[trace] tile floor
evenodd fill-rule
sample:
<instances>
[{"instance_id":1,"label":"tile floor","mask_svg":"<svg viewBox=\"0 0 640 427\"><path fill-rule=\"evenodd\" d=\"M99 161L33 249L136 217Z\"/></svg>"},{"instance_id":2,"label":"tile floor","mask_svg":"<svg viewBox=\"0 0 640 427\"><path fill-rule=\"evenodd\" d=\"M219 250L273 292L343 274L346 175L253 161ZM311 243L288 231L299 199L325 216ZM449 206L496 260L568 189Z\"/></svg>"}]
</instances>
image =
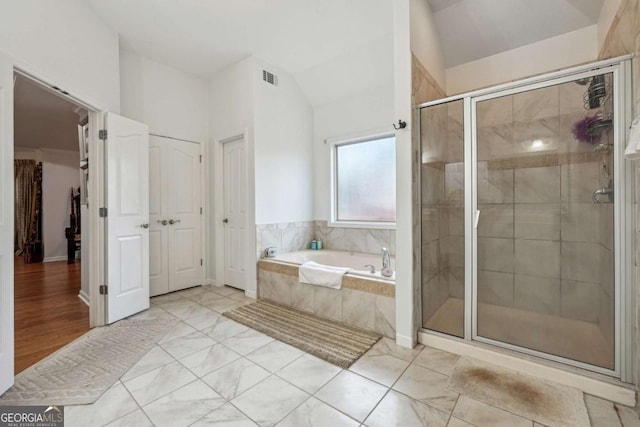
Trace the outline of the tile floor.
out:
<instances>
[{"instance_id":1,"label":"tile floor","mask_svg":"<svg viewBox=\"0 0 640 427\"><path fill-rule=\"evenodd\" d=\"M154 298L150 309L133 317L144 318L178 317L182 321L93 405L65 406L67 426L226 426L233 427L256 426L365 426L376 427L447 426L451 427L518 426L542 427L534 421L449 390L446 385L459 356L421 346L411 350L396 346L392 340L384 338L348 370L344 370L221 316L222 312L252 301L235 289L206 286ZM637 414L632 409L586 395L585 399L593 427L625 427L640 426Z\"/></svg>"}]
</instances>

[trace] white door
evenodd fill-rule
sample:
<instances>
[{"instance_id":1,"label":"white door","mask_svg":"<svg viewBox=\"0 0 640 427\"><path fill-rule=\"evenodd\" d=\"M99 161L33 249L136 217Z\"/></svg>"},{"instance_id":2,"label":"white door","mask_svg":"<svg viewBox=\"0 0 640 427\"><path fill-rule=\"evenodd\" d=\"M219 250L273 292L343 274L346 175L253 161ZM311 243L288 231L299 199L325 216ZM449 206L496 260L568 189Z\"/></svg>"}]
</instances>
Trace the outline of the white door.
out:
<instances>
[{"instance_id":1,"label":"white door","mask_svg":"<svg viewBox=\"0 0 640 427\"><path fill-rule=\"evenodd\" d=\"M203 273L202 250L201 207L201 178L200 145L183 141L170 140L166 147L167 156L166 169L163 174L168 178L167 188L168 194L168 205L166 210L168 218L168 245L169 291L174 291L202 284Z\"/></svg>"},{"instance_id":2,"label":"white door","mask_svg":"<svg viewBox=\"0 0 640 427\"><path fill-rule=\"evenodd\" d=\"M148 126L112 113L106 113L105 124L108 134L105 144L105 154L106 168L105 187L107 215L106 220L107 264L107 323L112 323L123 318L149 308L149 151Z\"/></svg>"},{"instance_id":3,"label":"white door","mask_svg":"<svg viewBox=\"0 0 640 427\"><path fill-rule=\"evenodd\" d=\"M166 210L168 193L166 189L166 171L163 167L163 161L165 157L163 150L163 142L161 138L154 136L150 136L149 147L149 218L150 222L149 237L149 251L150 255L149 264L150 274L149 278L150 284L150 295L154 296L169 293L168 241L168 218L163 215Z\"/></svg>"},{"instance_id":4,"label":"white door","mask_svg":"<svg viewBox=\"0 0 640 427\"><path fill-rule=\"evenodd\" d=\"M244 140L240 139L223 144L223 166L224 240L224 284L241 289L246 289L246 253L245 249L247 234L247 194L246 153Z\"/></svg>"},{"instance_id":5,"label":"white door","mask_svg":"<svg viewBox=\"0 0 640 427\"><path fill-rule=\"evenodd\" d=\"M0 55L0 394L4 393L14 383L14 281L13 262L14 198L13 163L13 64L8 59Z\"/></svg>"}]
</instances>

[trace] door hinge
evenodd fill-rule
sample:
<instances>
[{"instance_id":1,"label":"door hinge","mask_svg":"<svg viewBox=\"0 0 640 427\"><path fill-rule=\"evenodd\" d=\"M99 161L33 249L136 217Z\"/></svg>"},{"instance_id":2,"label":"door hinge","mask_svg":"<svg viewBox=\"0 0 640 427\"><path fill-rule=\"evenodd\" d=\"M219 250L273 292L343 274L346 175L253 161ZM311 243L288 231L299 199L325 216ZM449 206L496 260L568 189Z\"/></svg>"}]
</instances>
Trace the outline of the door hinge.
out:
<instances>
[{"instance_id":1,"label":"door hinge","mask_svg":"<svg viewBox=\"0 0 640 427\"><path fill-rule=\"evenodd\" d=\"M203 209L204 208L200 207L200 212L201 216L203 213Z\"/></svg>"},{"instance_id":2,"label":"door hinge","mask_svg":"<svg viewBox=\"0 0 640 427\"><path fill-rule=\"evenodd\" d=\"M107 140L108 135L108 131L105 129L101 129L103 130L99 130L99 139L102 140Z\"/></svg>"},{"instance_id":3,"label":"door hinge","mask_svg":"<svg viewBox=\"0 0 640 427\"><path fill-rule=\"evenodd\" d=\"M199 160L201 164L202 162L202 155L199 155Z\"/></svg>"},{"instance_id":4,"label":"door hinge","mask_svg":"<svg viewBox=\"0 0 640 427\"><path fill-rule=\"evenodd\" d=\"M105 207L101 207L103 208L99 208L99 217L107 217L107 208Z\"/></svg>"},{"instance_id":5,"label":"door hinge","mask_svg":"<svg viewBox=\"0 0 640 427\"><path fill-rule=\"evenodd\" d=\"M200 265L203 266L203 259L200 259Z\"/></svg>"},{"instance_id":6,"label":"door hinge","mask_svg":"<svg viewBox=\"0 0 640 427\"><path fill-rule=\"evenodd\" d=\"M100 285L99 287L99 291L100 295L107 295L108 293L108 286L106 285Z\"/></svg>"}]
</instances>

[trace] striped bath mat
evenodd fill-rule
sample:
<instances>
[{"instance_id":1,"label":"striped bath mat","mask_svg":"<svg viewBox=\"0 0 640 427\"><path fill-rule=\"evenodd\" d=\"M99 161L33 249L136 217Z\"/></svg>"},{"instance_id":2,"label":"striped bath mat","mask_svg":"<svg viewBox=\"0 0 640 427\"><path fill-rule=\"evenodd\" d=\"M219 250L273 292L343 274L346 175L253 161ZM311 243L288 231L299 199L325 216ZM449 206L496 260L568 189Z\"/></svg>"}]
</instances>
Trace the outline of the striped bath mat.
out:
<instances>
[{"instance_id":1,"label":"striped bath mat","mask_svg":"<svg viewBox=\"0 0 640 427\"><path fill-rule=\"evenodd\" d=\"M257 302L223 313L227 317L278 340L284 342L342 368L346 369L356 361L381 338L381 335L322 318L290 308L261 300Z\"/></svg>"}]
</instances>

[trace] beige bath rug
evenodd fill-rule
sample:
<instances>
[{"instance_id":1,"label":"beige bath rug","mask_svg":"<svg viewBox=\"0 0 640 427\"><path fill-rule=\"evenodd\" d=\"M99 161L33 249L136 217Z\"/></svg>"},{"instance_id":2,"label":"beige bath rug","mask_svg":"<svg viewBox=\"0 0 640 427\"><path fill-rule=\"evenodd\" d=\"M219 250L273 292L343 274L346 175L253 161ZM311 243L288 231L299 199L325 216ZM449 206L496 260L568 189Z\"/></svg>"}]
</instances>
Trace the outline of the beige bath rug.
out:
<instances>
[{"instance_id":1,"label":"beige bath rug","mask_svg":"<svg viewBox=\"0 0 640 427\"><path fill-rule=\"evenodd\" d=\"M457 392L525 417L550 427L581 427L590 425L588 414L584 402L583 393L576 389L552 383L474 359L462 358L456 365L454 372L450 378L448 387Z\"/></svg>"},{"instance_id":2,"label":"beige bath rug","mask_svg":"<svg viewBox=\"0 0 640 427\"><path fill-rule=\"evenodd\" d=\"M0 406L9 405L68 405L93 403L160 340L179 321L175 319L132 320L119 321L111 326L96 328L17 375L14 386L0 397Z\"/></svg>"},{"instance_id":3,"label":"beige bath rug","mask_svg":"<svg viewBox=\"0 0 640 427\"><path fill-rule=\"evenodd\" d=\"M325 319L287 307L264 301L259 301L224 313L223 315L269 336L293 346L342 368L348 368L380 339L381 335Z\"/></svg>"}]
</instances>

